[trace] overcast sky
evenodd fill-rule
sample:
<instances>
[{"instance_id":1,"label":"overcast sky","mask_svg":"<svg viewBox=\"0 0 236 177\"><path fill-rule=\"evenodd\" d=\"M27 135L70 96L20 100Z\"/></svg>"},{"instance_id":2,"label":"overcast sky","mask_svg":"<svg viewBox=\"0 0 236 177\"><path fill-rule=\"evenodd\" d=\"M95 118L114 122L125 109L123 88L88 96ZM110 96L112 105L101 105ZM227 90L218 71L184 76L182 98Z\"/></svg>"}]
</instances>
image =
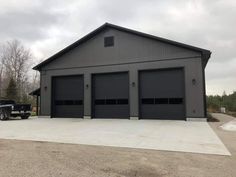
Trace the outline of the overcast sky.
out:
<instances>
[{"instance_id":1,"label":"overcast sky","mask_svg":"<svg viewBox=\"0 0 236 177\"><path fill-rule=\"evenodd\" d=\"M8 40L17 39L31 49L35 57L35 63L45 59L72 43L106 22L126 27L155 35L211 50L212 55L206 68L206 72L207 94L222 94L224 90L229 94L236 90L236 0L135 0L69 0L65 1L55 0L0 0L0 42L3 43Z\"/></svg>"}]
</instances>

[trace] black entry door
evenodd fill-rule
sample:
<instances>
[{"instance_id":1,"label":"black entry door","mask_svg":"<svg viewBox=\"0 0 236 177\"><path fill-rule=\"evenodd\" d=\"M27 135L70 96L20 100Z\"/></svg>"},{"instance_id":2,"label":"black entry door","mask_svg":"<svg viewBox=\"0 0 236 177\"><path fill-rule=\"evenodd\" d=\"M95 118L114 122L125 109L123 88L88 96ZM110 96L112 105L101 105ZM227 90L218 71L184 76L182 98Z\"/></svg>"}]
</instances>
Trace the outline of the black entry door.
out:
<instances>
[{"instance_id":1,"label":"black entry door","mask_svg":"<svg viewBox=\"0 0 236 177\"><path fill-rule=\"evenodd\" d=\"M184 101L185 103L184 94L184 74L183 69L177 69L155 70L145 71L141 71L139 75L140 85L140 110L141 118L146 119L185 119L185 106Z\"/></svg>"},{"instance_id":2,"label":"black entry door","mask_svg":"<svg viewBox=\"0 0 236 177\"><path fill-rule=\"evenodd\" d=\"M107 74L97 74L93 75L92 81L93 87L92 92L93 90L93 97L92 102L93 106L93 117L96 118L128 118L129 116L129 80L128 73L111 73Z\"/></svg>"},{"instance_id":3,"label":"black entry door","mask_svg":"<svg viewBox=\"0 0 236 177\"><path fill-rule=\"evenodd\" d=\"M83 109L84 111L83 102L84 95L83 90L84 86L83 81L83 76L61 76L59 77L53 77L52 80L52 117L56 117L75 118L73 117L79 118L83 117Z\"/></svg>"}]
</instances>

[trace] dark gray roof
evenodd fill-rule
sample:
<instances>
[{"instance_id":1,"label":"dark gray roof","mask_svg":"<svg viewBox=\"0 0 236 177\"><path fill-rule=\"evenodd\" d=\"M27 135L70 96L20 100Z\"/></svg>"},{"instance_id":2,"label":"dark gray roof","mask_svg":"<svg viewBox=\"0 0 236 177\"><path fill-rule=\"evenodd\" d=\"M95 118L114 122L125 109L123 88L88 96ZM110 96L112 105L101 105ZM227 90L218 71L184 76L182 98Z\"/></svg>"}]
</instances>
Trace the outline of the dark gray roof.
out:
<instances>
[{"instance_id":1,"label":"dark gray roof","mask_svg":"<svg viewBox=\"0 0 236 177\"><path fill-rule=\"evenodd\" d=\"M169 43L169 44L181 47L200 52L202 53L202 56L205 61L205 65L210 57L211 53L209 50L208 50L200 48L182 43L174 41L159 37L144 33L126 28L112 24L108 23L106 23L101 26L83 37L77 41L65 48L60 51L42 62L34 67L32 68L39 71L41 67L42 67L59 57L78 46L79 45L90 39L97 34L102 31L108 28L112 28L117 30L133 34L144 37L156 40L167 43Z\"/></svg>"},{"instance_id":2,"label":"dark gray roof","mask_svg":"<svg viewBox=\"0 0 236 177\"><path fill-rule=\"evenodd\" d=\"M35 96L33 95L40 96L40 88L38 88L33 91L28 94L32 96Z\"/></svg>"}]
</instances>

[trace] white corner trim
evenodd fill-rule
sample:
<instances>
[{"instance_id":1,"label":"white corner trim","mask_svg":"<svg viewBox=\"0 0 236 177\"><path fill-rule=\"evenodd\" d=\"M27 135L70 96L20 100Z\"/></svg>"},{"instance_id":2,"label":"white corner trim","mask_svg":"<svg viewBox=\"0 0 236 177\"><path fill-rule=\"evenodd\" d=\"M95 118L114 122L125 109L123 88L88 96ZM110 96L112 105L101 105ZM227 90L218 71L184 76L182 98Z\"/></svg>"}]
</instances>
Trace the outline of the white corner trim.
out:
<instances>
[{"instance_id":1,"label":"white corner trim","mask_svg":"<svg viewBox=\"0 0 236 177\"><path fill-rule=\"evenodd\" d=\"M207 122L207 118L186 118L187 121L191 121L202 122Z\"/></svg>"},{"instance_id":2,"label":"white corner trim","mask_svg":"<svg viewBox=\"0 0 236 177\"><path fill-rule=\"evenodd\" d=\"M83 116L84 119L91 119L91 116Z\"/></svg>"},{"instance_id":3,"label":"white corner trim","mask_svg":"<svg viewBox=\"0 0 236 177\"><path fill-rule=\"evenodd\" d=\"M38 116L38 118L52 118L50 116L46 116L40 115L42 116Z\"/></svg>"},{"instance_id":4,"label":"white corner trim","mask_svg":"<svg viewBox=\"0 0 236 177\"><path fill-rule=\"evenodd\" d=\"M130 117L130 120L139 120L139 117Z\"/></svg>"}]
</instances>

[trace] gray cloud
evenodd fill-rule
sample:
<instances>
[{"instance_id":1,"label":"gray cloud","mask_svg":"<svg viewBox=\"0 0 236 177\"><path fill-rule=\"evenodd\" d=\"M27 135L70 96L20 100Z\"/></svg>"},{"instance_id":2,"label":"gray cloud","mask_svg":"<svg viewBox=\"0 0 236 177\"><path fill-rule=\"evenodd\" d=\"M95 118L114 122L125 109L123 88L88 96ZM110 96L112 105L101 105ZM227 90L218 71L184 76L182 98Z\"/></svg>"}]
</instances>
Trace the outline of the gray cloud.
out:
<instances>
[{"instance_id":1,"label":"gray cloud","mask_svg":"<svg viewBox=\"0 0 236 177\"><path fill-rule=\"evenodd\" d=\"M46 12L36 11L32 12L13 12L5 14L0 16L0 22L1 20L0 27L0 28L5 30L0 32L0 36L2 39L7 38L17 38L31 41L41 39L45 37L46 37L45 32L50 25L56 21L57 21L57 17Z\"/></svg>"},{"instance_id":2,"label":"gray cloud","mask_svg":"<svg viewBox=\"0 0 236 177\"><path fill-rule=\"evenodd\" d=\"M32 3L30 7L30 0L29 2L22 5L18 3L18 8L16 7L16 3L13 7L11 6L0 14L0 30L1 28L0 38L3 40L8 40L14 38L25 41L34 42L34 41L43 39L47 37L47 31L50 27L59 23L61 19L65 17L62 13L54 11L49 7L48 9L47 6L48 4L39 3L37 4Z\"/></svg>"},{"instance_id":3,"label":"gray cloud","mask_svg":"<svg viewBox=\"0 0 236 177\"><path fill-rule=\"evenodd\" d=\"M236 35L235 31L236 27L236 2L233 0L188 0L168 0L164 1L160 0L152 0L148 1L136 0L125 1L123 0L117 1L113 0L107 1L103 0L99 1L91 0L72 0L68 1L50 0L34 0L36 1L24 0L21 1L13 0L1 3L0 12L0 29L1 27L0 38L3 40L16 38L26 43L40 60L48 57L104 23L108 22L138 30L148 33L193 45L208 49L212 51L212 56L206 69L207 83L207 94L220 94L225 90L229 93L236 89L235 71L236 69L236 54L235 50L236 42Z\"/></svg>"}]
</instances>

